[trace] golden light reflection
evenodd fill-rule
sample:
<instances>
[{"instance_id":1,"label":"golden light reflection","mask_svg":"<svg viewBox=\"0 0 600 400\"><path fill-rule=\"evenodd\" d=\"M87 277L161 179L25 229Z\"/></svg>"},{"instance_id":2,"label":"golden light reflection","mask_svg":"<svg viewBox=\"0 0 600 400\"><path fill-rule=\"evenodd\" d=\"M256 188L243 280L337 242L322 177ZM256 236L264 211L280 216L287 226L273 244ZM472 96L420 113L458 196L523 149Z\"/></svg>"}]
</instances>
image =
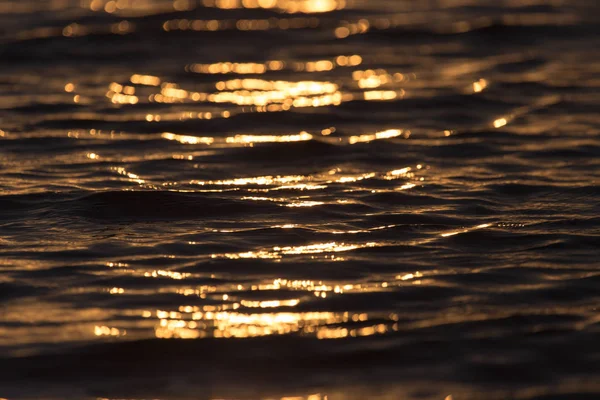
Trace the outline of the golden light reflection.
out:
<instances>
[{"instance_id":1,"label":"golden light reflection","mask_svg":"<svg viewBox=\"0 0 600 400\"><path fill-rule=\"evenodd\" d=\"M117 104L136 104L139 102L139 98L135 94L135 88L132 86L125 86L121 85L116 82L114 82L109 85L109 90L105 95L110 99L112 103Z\"/></svg>"},{"instance_id":2,"label":"golden light reflection","mask_svg":"<svg viewBox=\"0 0 600 400\"><path fill-rule=\"evenodd\" d=\"M275 186L270 188L246 189L250 191L266 192L278 190L319 190L324 189L333 184L349 184L371 179L375 178L387 180L406 179L415 179L415 175L410 166L398 169L384 172L368 172L357 174L340 174L337 169L331 170L320 174L306 175L264 176L205 181L193 180L188 183L192 184L206 186L245 186L249 185L256 186ZM247 196L243 199L252 200L279 201L288 201L290 207L322 205L322 202L309 199L281 199L266 197ZM416 185L410 182L406 182L400 187L394 190L405 190L413 187ZM394 135L388 133L380 135L380 139L388 135L392 138ZM339 203L343 204L345 200L340 200ZM423 168L417 166L417 170ZM423 177L418 179L422 181Z\"/></svg>"},{"instance_id":3,"label":"golden light reflection","mask_svg":"<svg viewBox=\"0 0 600 400\"><path fill-rule=\"evenodd\" d=\"M311 207L325 204L324 202L316 201L305 200L285 198L257 197L259 196L245 196L240 199L244 200L259 201L263 201L278 202L280 206L293 207ZM282 227L286 227L285 225Z\"/></svg>"},{"instance_id":4,"label":"golden light reflection","mask_svg":"<svg viewBox=\"0 0 600 400\"><path fill-rule=\"evenodd\" d=\"M336 61L337 65L342 66L356 66L361 64L363 60L361 56L360 55L356 55L348 56L341 55L336 58Z\"/></svg>"},{"instance_id":5,"label":"golden light reflection","mask_svg":"<svg viewBox=\"0 0 600 400\"><path fill-rule=\"evenodd\" d=\"M183 144L203 144L210 145L214 143L215 139L211 137L199 137L175 134L173 133L166 132L161 134L161 137L168 140L177 141Z\"/></svg>"},{"instance_id":6,"label":"golden light reflection","mask_svg":"<svg viewBox=\"0 0 600 400\"><path fill-rule=\"evenodd\" d=\"M139 184L144 184L145 180L141 178L140 177L139 175L129 172L124 168L122 167L111 167L111 171L112 170L116 172L120 175L127 176L130 180Z\"/></svg>"},{"instance_id":7,"label":"golden light reflection","mask_svg":"<svg viewBox=\"0 0 600 400\"><path fill-rule=\"evenodd\" d=\"M388 139L397 137L402 135L404 132L403 130L395 129L391 129L384 131L378 132L374 134L367 134L356 136L351 136L348 140L349 144L363 143L367 143L375 140Z\"/></svg>"},{"instance_id":8,"label":"golden light reflection","mask_svg":"<svg viewBox=\"0 0 600 400\"><path fill-rule=\"evenodd\" d=\"M390 286L390 282L375 282L351 284L352 283L340 284L329 284L322 281L304 280L295 280L279 278L274 279L272 283L265 283L257 285L252 285L249 289L262 291L269 290L275 291L283 289L298 291L313 292L316 297L327 297L323 294L330 292L334 294L341 294L349 292L363 292L368 291L370 292L384 290ZM366 320L366 314L356 315L357 320Z\"/></svg>"},{"instance_id":9,"label":"golden light reflection","mask_svg":"<svg viewBox=\"0 0 600 400\"><path fill-rule=\"evenodd\" d=\"M237 90L241 89L248 90L272 91L285 92L287 97L304 96L328 93L336 93L339 89L338 85L330 82L306 81L293 82L289 81L268 81L260 79L236 79L217 83L216 88L220 90Z\"/></svg>"},{"instance_id":10,"label":"golden light reflection","mask_svg":"<svg viewBox=\"0 0 600 400\"><path fill-rule=\"evenodd\" d=\"M186 70L191 72L203 74L234 74L243 75L247 74L258 75L267 73L269 71L280 71L287 68L295 71L318 72L329 71L337 67L350 67L362 64L362 57L358 55L341 55L332 59L301 62L302 61L291 62L287 62L279 60L273 60L262 63L242 63L222 62L210 64L191 64L186 66ZM233 89L237 87L227 87ZM221 90L223 89L216 86Z\"/></svg>"},{"instance_id":11,"label":"golden light reflection","mask_svg":"<svg viewBox=\"0 0 600 400\"><path fill-rule=\"evenodd\" d=\"M411 279L423 277L423 275L421 272L417 271L413 274L414 273L409 273L402 275L400 275L396 276L396 279L404 281L413 280Z\"/></svg>"},{"instance_id":12,"label":"golden light reflection","mask_svg":"<svg viewBox=\"0 0 600 400\"><path fill-rule=\"evenodd\" d=\"M278 186L273 188L267 189L264 191L291 190L296 190L301 191L308 190L306 191L315 190L321 190L327 188L327 185L318 184L314 184L298 183L300 184L284 185Z\"/></svg>"},{"instance_id":13,"label":"golden light reflection","mask_svg":"<svg viewBox=\"0 0 600 400\"><path fill-rule=\"evenodd\" d=\"M294 201L286 205L286 207L312 207L322 205L326 203L319 201Z\"/></svg>"},{"instance_id":14,"label":"golden light reflection","mask_svg":"<svg viewBox=\"0 0 600 400\"><path fill-rule=\"evenodd\" d=\"M384 178L389 180L393 179L397 179L397 178L406 176L410 177L411 177L415 176L412 174L409 176L410 172L413 169L410 167L407 167L403 168L390 171L386 173Z\"/></svg>"},{"instance_id":15,"label":"golden light reflection","mask_svg":"<svg viewBox=\"0 0 600 400\"><path fill-rule=\"evenodd\" d=\"M238 178L225 180L207 181L193 181L190 183L201 185L223 185L228 186L235 185L233 186L256 185L267 185L284 184L304 181L305 177L300 175L293 175L291 176L267 176L244 178Z\"/></svg>"},{"instance_id":16,"label":"golden light reflection","mask_svg":"<svg viewBox=\"0 0 600 400\"><path fill-rule=\"evenodd\" d=\"M248 9L275 9L279 11L291 14L298 13L324 13L342 9L346 7L346 0L202 0L203 7L210 7L224 9L239 9L243 8Z\"/></svg>"},{"instance_id":17,"label":"golden light reflection","mask_svg":"<svg viewBox=\"0 0 600 400\"><path fill-rule=\"evenodd\" d=\"M497 129L506 126L510 122L518 118L534 111L546 108L552 105L556 104L561 101L561 97L558 95L549 95L537 99L530 104L515 108L508 114L503 117L495 119L492 123L492 126Z\"/></svg>"},{"instance_id":18,"label":"golden light reflection","mask_svg":"<svg viewBox=\"0 0 600 400\"><path fill-rule=\"evenodd\" d=\"M160 78L155 76L135 74L130 77L130 81L135 84L145 85L150 86L158 86L162 83L161 82Z\"/></svg>"},{"instance_id":19,"label":"golden light reflection","mask_svg":"<svg viewBox=\"0 0 600 400\"><path fill-rule=\"evenodd\" d=\"M241 112L274 112L287 111L293 108L336 106L347 101L351 101L356 97L351 93L342 93L338 84L327 81L276 81L253 78L220 81L215 84L216 92L197 92L180 88L178 84L169 82L162 82L160 78L152 75L133 74L130 78L131 84L149 86L160 86L160 92L143 96L151 103L165 103L206 102L219 104L226 103L242 106L253 106L250 110L246 109L230 111L226 110L217 113L207 112L181 112L168 118L185 119L211 119L215 117L228 118ZM186 67L188 71L211 74L260 74L285 68L286 62L274 60L263 63L238 63L192 64ZM339 56L331 60L322 60L303 62L289 62L289 67L297 71L317 72L328 71L338 66L352 66L362 63L362 57L355 55ZM137 104L141 99L140 94L136 93L136 87L112 82L109 86L106 96L113 104ZM365 100L390 100L404 96L404 90L371 90L363 94ZM157 122L166 117L158 114L146 114L145 119L149 122ZM367 77L360 81L359 86L377 86L368 80L388 78ZM368 71L359 71L368 75Z\"/></svg>"},{"instance_id":20,"label":"golden light reflection","mask_svg":"<svg viewBox=\"0 0 600 400\"><path fill-rule=\"evenodd\" d=\"M309 62L305 63L302 69L303 70L307 72L317 72L330 71L335 68L335 64L332 62L328 60L319 60L321 61Z\"/></svg>"},{"instance_id":21,"label":"golden light reflection","mask_svg":"<svg viewBox=\"0 0 600 400\"><path fill-rule=\"evenodd\" d=\"M486 89L488 85L488 81L484 79L480 79L472 84L473 90L474 93L478 93L481 92Z\"/></svg>"},{"instance_id":22,"label":"golden light reflection","mask_svg":"<svg viewBox=\"0 0 600 400\"><path fill-rule=\"evenodd\" d=\"M172 337L187 338L203 337L208 335L227 338L232 337L251 337L290 333L308 329L325 324L340 323L344 321L343 313L320 312L298 313L287 312L251 314L222 311L218 312L194 313L194 320L188 322L184 320L160 320L160 326L155 329L156 336L160 338L168 338ZM190 325L201 329L190 328Z\"/></svg>"},{"instance_id":23,"label":"golden light reflection","mask_svg":"<svg viewBox=\"0 0 600 400\"><path fill-rule=\"evenodd\" d=\"M160 277L164 278L168 278L176 280L182 280L187 278L192 275L189 273L182 273L174 271L162 270L155 270L153 271L144 273L144 277L158 278Z\"/></svg>"},{"instance_id":24,"label":"golden light reflection","mask_svg":"<svg viewBox=\"0 0 600 400\"><path fill-rule=\"evenodd\" d=\"M360 248L374 247L378 244L374 242L370 242L362 244L349 244L333 242L321 243L304 246L273 247L273 251L287 255L310 254L329 252L343 252L353 250Z\"/></svg>"},{"instance_id":25,"label":"golden light reflection","mask_svg":"<svg viewBox=\"0 0 600 400\"><path fill-rule=\"evenodd\" d=\"M360 19L359 21L355 22L342 21L341 25L334 30L334 34L338 39L342 39L352 35L362 34L368 32L371 24L367 19Z\"/></svg>"},{"instance_id":26,"label":"golden light reflection","mask_svg":"<svg viewBox=\"0 0 600 400\"><path fill-rule=\"evenodd\" d=\"M376 176L376 173L372 172L371 173L367 173L351 176L341 176L330 182L343 183L352 183L360 181L367 179L370 179Z\"/></svg>"},{"instance_id":27,"label":"golden light reflection","mask_svg":"<svg viewBox=\"0 0 600 400\"><path fill-rule=\"evenodd\" d=\"M249 308L267 308L288 307L292 307L298 305L301 301L298 299L294 299L290 300L277 300L261 301L257 301L241 300L240 303L243 306Z\"/></svg>"},{"instance_id":28,"label":"golden light reflection","mask_svg":"<svg viewBox=\"0 0 600 400\"><path fill-rule=\"evenodd\" d=\"M487 223L485 224L481 224L477 226L471 228L467 228L460 230L441 234L442 237L448 237L460 234L460 233L464 233L469 232L475 230L486 228L491 226L492 225Z\"/></svg>"},{"instance_id":29,"label":"golden light reflection","mask_svg":"<svg viewBox=\"0 0 600 400\"><path fill-rule=\"evenodd\" d=\"M219 92L207 96L206 100L215 103L229 103L240 105L264 106L275 103L282 104L282 110L286 110L292 107L317 107L329 105L338 105L342 102L343 97L338 85L330 82L308 81L293 82L287 81L268 81L260 79L236 79L228 81L220 82L215 85Z\"/></svg>"},{"instance_id":30,"label":"golden light reflection","mask_svg":"<svg viewBox=\"0 0 600 400\"><path fill-rule=\"evenodd\" d=\"M298 299L258 301L243 300L230 306L231 311L227 311L221 306L181 306L178 311L168 311L156 310L156 317L160 320L154 331L157 338L174 338L189 339L207 337L230 338L237 338L287 334L296 332L306 335L315 336L319 339L331 339L347 337L369 336L399 330L397 314L373 314L372 318L386 321L374 324L368 324L370 317L367 313L335 312L290 312L286 311L272 312L245 312L239 307L250 308L259 308L265 310L280 307L293 307L299 303ZM340 324L353 322L352 328L340 326ZM149 311L144 311L144 317L148 318L153 314Z\"/></svg>"},{"instance_id":31,"label":"golden light reflection","mask_svg":"<svg viewBox=\"0 0 600 400\"><path fill-rule=\"evenodd\" d=\"M126 263L114 262L109 262L105 264L107 265L105 266L112 268L125 268L129 266L130 265Z\"/></svg>"},{"instance_id":32,"label":"golden light reflection","mask_svg":"<svg viewBox=\"0 0 600 400\"><path fill-rule=\"evenodd\" d=\"M391 90L385 91L364 91L364 100L369 101L384 101L391 100L404 96L405 91L401 90L398 92Z\"/></svg>"},{"instance_id":33,"label":"golden light reflection","mask_svg":"<svg viewBox=\"0 0 600 400\"><path fill-rule=\"evenodd\" d=\"M94 334L97 336L124 336L126 335L126 331L117 329L117 328L105 326L95 326L94 329Z\"/></svg>"},{"instance_id":34,"label":"golden light reflection","mask_svg":"<svg viewBox=\"0 0 600 400\"><path fill-rule=\"evenodd\" d=\"M416 185L416 184L411 183L407 183L400 186L395 189L399 191L411 189L417 186Z\"/></svg>"},{"instance_id":35,"label":"golden light reflection","mask_svg":"<svg viewBox=\"0 0 600 400\"><path fill-rule=\"evenodd\" d=\"M508 121L506 118L499 118L495 120L494 119L493 125L495 128L499 128L504 126L507 125Z\"/></svg>"},{"instance_id":36,"label":"golden light reflection","mask_svg":"<svg viewBox=\"0 0 600 400\"><path fill-rule=\"evenodd\" d=\"M371 69L367 70L357 70L352 73L353 80L356 81L359 88L377 88L384 85L402 82L408 79L403 73L397 73L391 74L383 69Z\"/></svg>"},{"instance_id":37,"label":"golden light reflection","mask_svg":"<svg viewBox=\"0 0 600 400\"><path fill-rule=\"evenodd\" d=\"M392 225L386 225L380 226L364 229L351 230L341 231L336 230L330 231L326 231L333 234L353 234L364 233L368 233L372 231L381 230L392 228L398 226L394 224L390 224Z\"/></svg>"},{"instance_id":38,"label":"golden light reflection","mask_svg":"<svg viewBox=\"0 0 600 400\"><path fill-rule=\"evenodd\" d=\"M345 252L363 248L377 247L378 243L374 242L360 243L352 244L332 242L320 243L302 246L288 246L282 247L276 246L269 250L261 250L236 253L214 254L210 257L215 258L242 259L256 259L260 258L265 259L278 259L285 255L294 255L313 254L328 253Z\"/></svg>"},{"instance_id":39,"label":"golden light reflection","mask_svg":"<svg viewBox=\"0 0 600 400\"><path fill-rule=\"evenodd\" d=\"M305 397L303 396L285 397L283 397L279 400L328 400L328 396L326 395L322 395L319 393L315 394L312 394Z\"/></svg>"},{"instance_id":40,"label":"golden light reflection","mask_svg":"<svg viewBox=\"0 0 600 400\"><path fill-rule=\"evenodd\" d=\"M371 76L367 78L361 78L358 80L358 84L359 88L376 88L382 85L389 83L387 76L384 75L384 76L377 77L379 76Z\"/></svg>"},{"instance_id":41,"label":"golden light reflection","mask_svg":"<svg viewBox=\"0 0 600 400\"><path fill-rule=\"evenodd\" d=\"M192 64L187 67L191 72L209 74L227 74L231 73L240 74L262 74L269 70L276 70L269 67L274 66L278 68L282 67L283 63L272 64L270 63L265 64L259 63L242 63L220 62L222 63L206 64Z\"/></svg>"},{"instance_id":42,"label":"golden light reflection","mask_svg":"<svg viewBox=\"0 0 600 400\"><path fill-rule=\"evenodd\" d=\"M246 144L255 143L275 143L290 142L307 141L312 139L314 137L312 135L306 132L301 132L300 134L294 135L238 135L231 137L226 137L226 143Z\"/></svg>"},{"instance_id":43,"label":"golden light reflection","mask_svg":"<svg viewBox=\"0 0 600 400\"><path fill-rule=\"evenodd\" d=\"M388 330L395 329L387 324L380 323L375 325L363 327L355 329L350 329L343 327L338 327L332 328L325 326L317 329L317 339L337 339L346 337L350 336L352 337L371 336L377 334L385 334Z\"/></svg>"}]
</instances>

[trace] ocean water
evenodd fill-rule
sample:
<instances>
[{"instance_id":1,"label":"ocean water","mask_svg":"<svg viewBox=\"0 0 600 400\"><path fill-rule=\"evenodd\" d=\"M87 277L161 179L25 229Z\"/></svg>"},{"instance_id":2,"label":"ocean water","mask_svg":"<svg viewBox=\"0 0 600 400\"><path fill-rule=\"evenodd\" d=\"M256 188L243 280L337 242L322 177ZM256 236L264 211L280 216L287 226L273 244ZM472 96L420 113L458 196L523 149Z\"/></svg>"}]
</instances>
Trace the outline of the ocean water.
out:
<instances>
[{"instance_id":1,"label":"ocean water","mask_svg":"<svg viewBox=\"0 0 600 400\"><path fill-rule=\"evenodd\" d=\"M600 2L581 0L0 0L0 399L267 399L580 400L600 397Z\"/></svg>"}]
</instances>

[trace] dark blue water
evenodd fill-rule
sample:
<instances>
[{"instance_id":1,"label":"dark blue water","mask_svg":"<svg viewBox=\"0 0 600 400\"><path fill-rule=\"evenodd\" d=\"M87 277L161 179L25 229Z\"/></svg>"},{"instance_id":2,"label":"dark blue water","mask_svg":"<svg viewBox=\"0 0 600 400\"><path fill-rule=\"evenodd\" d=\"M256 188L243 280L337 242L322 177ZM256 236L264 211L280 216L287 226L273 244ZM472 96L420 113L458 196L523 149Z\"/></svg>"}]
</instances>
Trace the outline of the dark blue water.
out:
<instances>
[{"instance_id":1,"label":"dark blue water","mask_svg":"<svg viewBox=\"0 0 600 400\"><path fill-rule=\"evenodd\" d=\"M304 399L575 400L600 398L600 2L581 0L423 1L385 0L1 0L0 11L0 397L15 399Z\"/></svg>"}]
</instances>

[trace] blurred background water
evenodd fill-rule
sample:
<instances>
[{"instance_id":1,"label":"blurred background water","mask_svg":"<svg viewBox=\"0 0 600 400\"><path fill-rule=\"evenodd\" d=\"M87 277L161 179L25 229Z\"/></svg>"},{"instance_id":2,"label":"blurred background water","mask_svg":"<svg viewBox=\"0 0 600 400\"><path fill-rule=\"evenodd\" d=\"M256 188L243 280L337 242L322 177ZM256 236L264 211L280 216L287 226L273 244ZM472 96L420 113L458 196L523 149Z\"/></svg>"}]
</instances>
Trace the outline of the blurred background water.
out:
<instances>
[{"instance_id":1,"label":"blurred background water","mask_svg":"<svg viewBox=\"0 0 600 400\"><path fill-rule=\"evenodd\" d=\"M596 399L600 397L600 115L600 3L592 0L1 0L0 13L0 398L307 399Z\"/></svg>"}]
</instances>

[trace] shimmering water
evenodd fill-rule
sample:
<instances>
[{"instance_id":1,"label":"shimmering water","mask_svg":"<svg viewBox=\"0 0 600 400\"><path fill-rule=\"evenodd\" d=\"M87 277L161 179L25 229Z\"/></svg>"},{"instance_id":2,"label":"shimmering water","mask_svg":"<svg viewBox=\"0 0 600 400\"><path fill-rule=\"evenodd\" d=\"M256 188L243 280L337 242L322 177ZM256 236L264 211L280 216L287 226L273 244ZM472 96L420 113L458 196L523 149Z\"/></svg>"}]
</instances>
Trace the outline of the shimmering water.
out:
<instances>
[{"instance_id":1,"label":"shimmering water","mask_svg":"<svg viewBox=\"0 0 600 400\"><path fill-rule=\"evenodd\" d=\"M596 399L600 397L600 35L600 3L589 0L439 0L435 1L377 0L1 0L0 11L0 398L306 399Z\"/></svg>"}]
</instances>

